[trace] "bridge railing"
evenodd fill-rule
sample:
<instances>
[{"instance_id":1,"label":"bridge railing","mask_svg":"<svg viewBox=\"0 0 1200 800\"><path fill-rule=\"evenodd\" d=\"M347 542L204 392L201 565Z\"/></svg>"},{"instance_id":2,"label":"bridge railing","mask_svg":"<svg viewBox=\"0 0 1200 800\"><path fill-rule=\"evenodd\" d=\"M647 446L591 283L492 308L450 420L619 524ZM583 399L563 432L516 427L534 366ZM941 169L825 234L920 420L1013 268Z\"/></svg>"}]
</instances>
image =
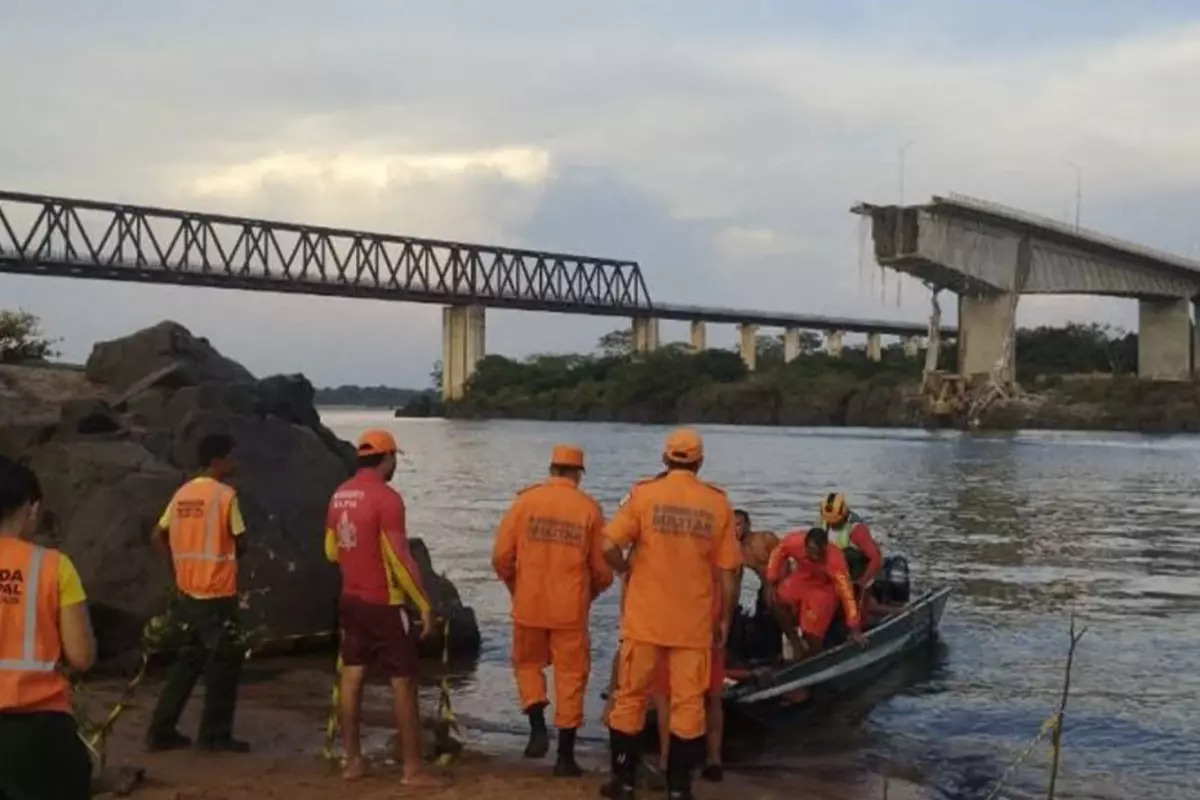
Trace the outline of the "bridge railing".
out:
<instances>
[{"instance_id":1,"label":"bridge railing","mask_svg":"<svg viewBox=\"0 0 1200 800\"><path fill-rule=\"evenodd\" d=\"M0 271L100 278L381 297L422 302L477 303L551 310L649 311L653 306L639 267L636 262L348 230L149 207L107 203L0 191Z\"/></svg>"}]
</instances>

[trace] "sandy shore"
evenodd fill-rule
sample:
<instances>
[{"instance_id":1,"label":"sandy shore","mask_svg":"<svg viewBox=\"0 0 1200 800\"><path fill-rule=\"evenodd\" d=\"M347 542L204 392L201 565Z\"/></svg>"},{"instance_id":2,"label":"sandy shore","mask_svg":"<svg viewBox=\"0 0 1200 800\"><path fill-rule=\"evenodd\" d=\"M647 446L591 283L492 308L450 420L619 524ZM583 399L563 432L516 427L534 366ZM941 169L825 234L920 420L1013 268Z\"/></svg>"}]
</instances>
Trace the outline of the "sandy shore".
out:
<instances>
[{"instance_id":1,"label":"sandy shore","mask_svg":"<svg viewBox=\"0 0 1200 800\"><path fill-rule=\"evenodd\" d=\"M107 745L108 767L136 766L146 769L146 782L131 795L148 800L253 800L273 798L303 800L332 797L368 800L414 796L469 800L533 797L543 800L595 799L605 776L607 756L601 747L579 753L586 775L578 779L556 779L549 775L552 760L530 763L519 756L516 742L500 742L465 731L467 750L444 771L452 783L442 791L408 789L400 784L399 770L390 760L393 743L385 690L369 691L364 704L364 746L372 761L372 773L364 780L350 784L341 780L337 766L321 758L328 705L329 674L310 669L283 669L261 673L242 687L235 732L255 746L253 755L214 755L188 751L151 755L143 754L140 740L160 684L152 679L139 688L134 703L120 718ZM722 784L697 783L696 794L700 800L733 797L743 800L872 800L883 796L882 781L872 774L851 785L796 774L778 775L740 774L734 770ZM86 703L93 718L107 709L119 693L120 681L97 681L86 687ZM891 800L914 800L925 796L910 784L892 780L887 797ZM184 733L194 734L203 690L201 686L189 706L180 727ZM641 796L661 796L647 791Z\"/></svg>"}]
</instances>

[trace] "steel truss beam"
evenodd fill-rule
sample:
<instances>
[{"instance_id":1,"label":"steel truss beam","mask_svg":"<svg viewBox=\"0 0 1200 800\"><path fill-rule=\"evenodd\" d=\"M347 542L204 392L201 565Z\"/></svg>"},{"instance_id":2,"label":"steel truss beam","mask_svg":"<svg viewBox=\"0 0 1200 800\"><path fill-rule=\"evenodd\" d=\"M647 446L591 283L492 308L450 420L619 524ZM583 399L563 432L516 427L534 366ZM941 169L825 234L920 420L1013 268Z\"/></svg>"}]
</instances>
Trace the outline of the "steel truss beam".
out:
<instances>
[{"instance_id":1,"label":"steel truss beam","mask_svg":"<svg viewBox=\"0 0 1200 800\"><path fill-rule=\"evenodd\" d=\"M566 312L623 315L650 311L653 306L637 262L354 231L183 211L0 191L0 272L204 286L461 305L468 304Z\"/></svg>"}]
</instances>

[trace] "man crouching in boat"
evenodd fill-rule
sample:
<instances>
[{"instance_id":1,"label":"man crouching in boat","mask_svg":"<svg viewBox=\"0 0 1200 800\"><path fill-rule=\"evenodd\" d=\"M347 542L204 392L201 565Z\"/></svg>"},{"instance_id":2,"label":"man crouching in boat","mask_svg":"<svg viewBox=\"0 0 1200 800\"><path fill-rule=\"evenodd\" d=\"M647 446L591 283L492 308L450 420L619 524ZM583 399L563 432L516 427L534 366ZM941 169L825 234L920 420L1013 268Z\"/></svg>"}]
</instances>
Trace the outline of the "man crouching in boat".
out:
<instances>
[{"instance_id":1,"label":"man crouching in boat","mask_svg":"<svg viewBox=\"0 0 1200 800\"><path fill-rule=\"evenodd\" d=\"M814 655L822 649L825 637L834 618L840 601L851 641L863 646L866 641L861 631L861 619L844 556L839 548L829 546L828 535L824 529L812 528L805 534L796 532L786 535L771 555L767 570L767 577L774 590L777 613L792 650L792 660L799 660ZM786 563L790 560L794 565L791 573L784 576Z\"/></svg>"}]
</instances>

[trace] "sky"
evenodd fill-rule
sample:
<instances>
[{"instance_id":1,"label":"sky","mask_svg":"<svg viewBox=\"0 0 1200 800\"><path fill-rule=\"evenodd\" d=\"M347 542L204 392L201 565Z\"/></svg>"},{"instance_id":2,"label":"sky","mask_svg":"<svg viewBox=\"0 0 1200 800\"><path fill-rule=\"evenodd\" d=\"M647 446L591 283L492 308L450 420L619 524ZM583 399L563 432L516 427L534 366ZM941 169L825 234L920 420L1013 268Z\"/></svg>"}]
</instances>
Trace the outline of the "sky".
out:
<instances>
[{"instance_id":1,"label":"sky","mask_svg":"<svg viewBox=\"0 0 1200 800\"><path fill-rule=\"evenodd\" d=\"M617 0L599 4L558 0L378 0L167 3L148 0L5 0L0 6L1 188L637 260L655 301L925 321L929 295L919 284L873 265L853 203L900 201L902 148L904 201L960 192L1071 220L1079 165L1084 226L1184 255L1200 256L1200 10L1195 2L1101 0L913 1ZM165 319L175 319L260 375L304 371L318 386L345 383L423 386L442 350L438 306L0 275L0 307L34 311L69 360L83 361L92 344ZM617 319L489 310L486 350L510 356L589 350ZM1134 301L1057 296L1022 299L1021 324L1095 321L1136 329ZM709 345L733 346L733 326L713 326ZM664 341L686 339L685 323L663 323Z\"/></svg>"}]
</instances>

